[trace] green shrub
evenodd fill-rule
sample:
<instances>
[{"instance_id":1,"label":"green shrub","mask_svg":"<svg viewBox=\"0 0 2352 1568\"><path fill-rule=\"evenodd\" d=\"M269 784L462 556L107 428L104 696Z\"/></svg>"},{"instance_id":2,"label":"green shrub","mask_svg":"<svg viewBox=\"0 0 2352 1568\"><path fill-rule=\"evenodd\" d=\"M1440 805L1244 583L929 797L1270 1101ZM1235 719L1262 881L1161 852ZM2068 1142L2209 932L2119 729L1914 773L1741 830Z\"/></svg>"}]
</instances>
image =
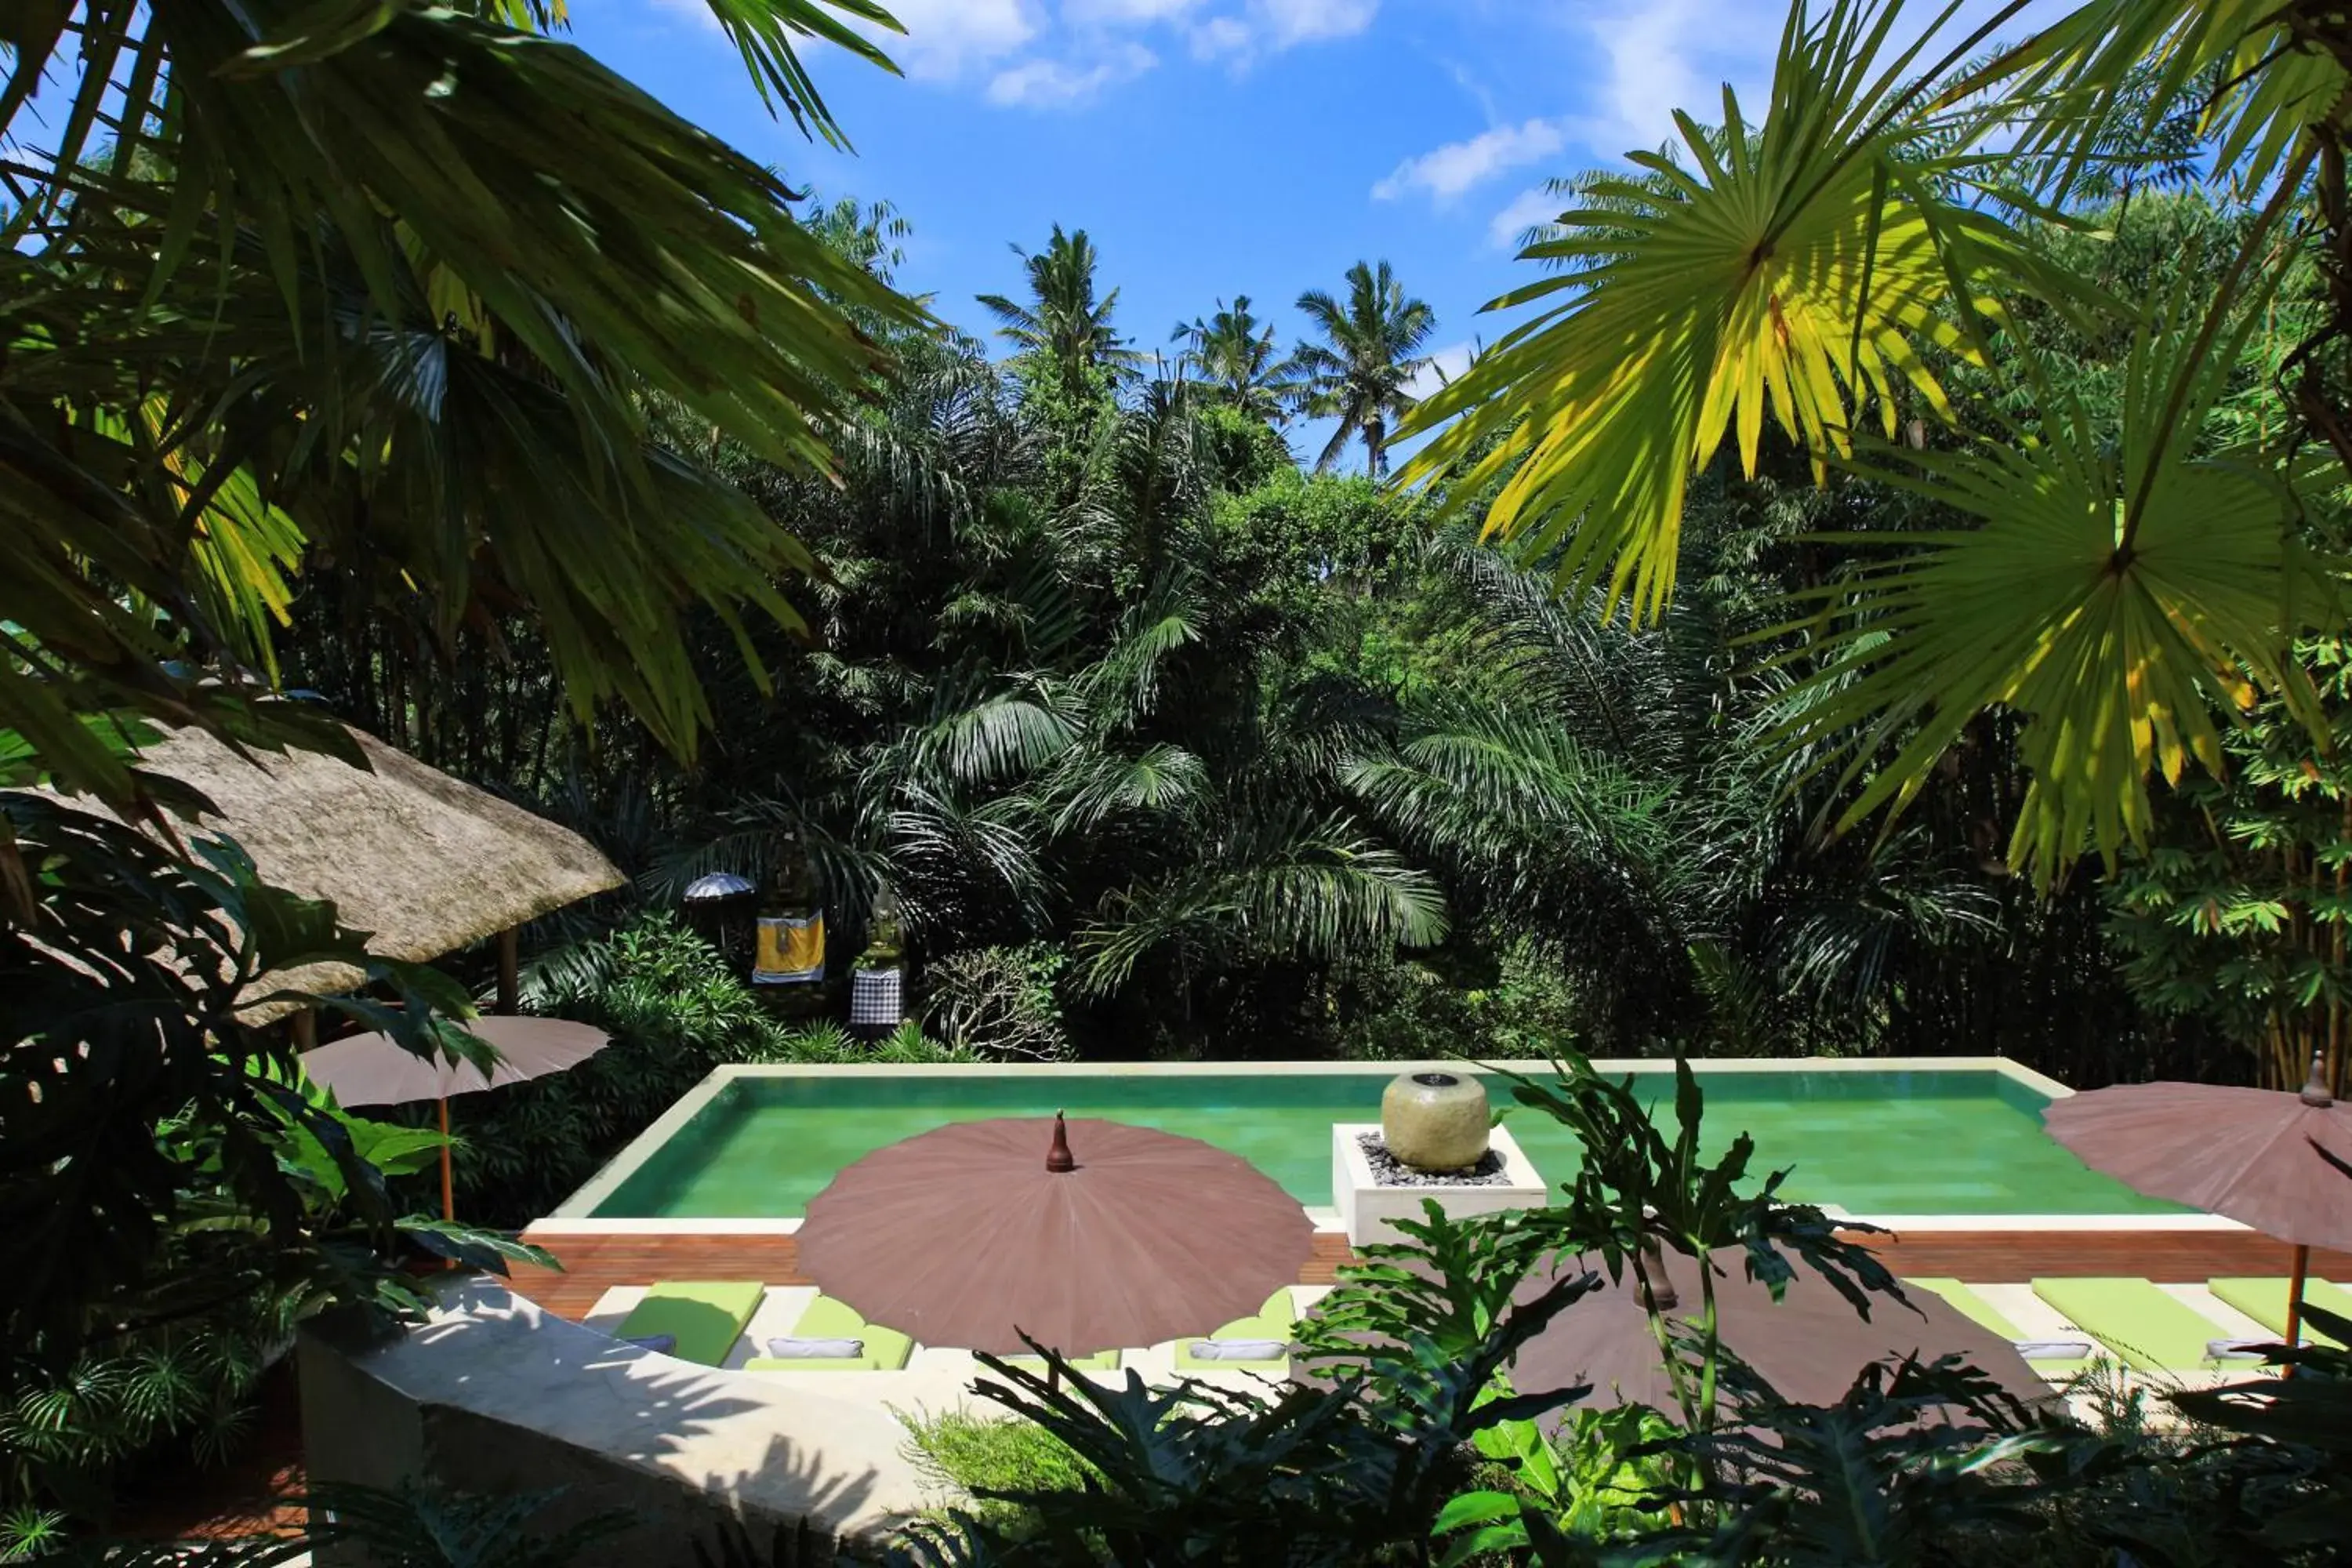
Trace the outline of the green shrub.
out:
<instances>
[{"instance_id":1,"label":"green shrub","mask_svg":"<svg viewBox=\"0 0 2352 1568\"><path fill-rule=\"evenodd\" d=\"M169 1326L142 1330L84 1355L61 1373L27 1376L0 1405L0 1563L28 1560L61 1534L66 1522L101 1521L113 1510L120 1479L142 1462L174 1452L208 1466L229 1458L252 1427L252 1395L274 1352L283 1348L291 1333L299 1300L263 1292L223 1304Z\"/></svg>"},{"instance_id":2,"label":"green shrub","mask_svg":"<svg viewBox=\"0 0 2352 1568\"><path fill-rule=\"evenodd\" d=\"M570 1072L465 1098L451 1105L458 1213L475 1223L517 1227L548 1212L715 1068L731 1063L915 1062L969 1059L927 1040L913 1025L873 1047L859 1043L830 1022L794 1027L770 1016L761 998L705 941L667 915L655 915L535 966L526 980L523 1003L532 1012L580 1021L611 1033L613 1043ZM437 1178L426 1174L405 1184L400 1194L414 1208L438 1211ZM404 1119L419 1125L436 1114L431 1105L405 1109Z\"/></svg>"},{"instance_id":3,"label":"green shrub","mask_svg":"<svg viewBox=\"0 0 2352 1568\"><path fill-rule=\"evenodd\" d=\"M1449 963L1444 955L1353 964L1339 973L1334 986L1334 1031L1339 1056L1356 1060L1423 1060L1462 1055L1490 1060L1545 1058L1578 1045L1580 1007L1561 966L1524 938L1491 953L1477 951Z\"/></svg>"},{"instance_id":4,"label":"green shrub","mask_svg":"<svg viewBox=\"0 0 2352 1568\"><path fill-rule=\"evenodd\" d=\"M929 1483L948 1495L948 1506L974 1513L996 1528L1021 1534L1031 1515L1023 1505L979 1499L982 1491L1081 1491L1087 1483L1090 1468L1055 1436L1030 1421L1012 1417L982 1415L961 1408L937 1414L896 1413L909 1436L903 1452Z\"/></svg>"}]
</instances>

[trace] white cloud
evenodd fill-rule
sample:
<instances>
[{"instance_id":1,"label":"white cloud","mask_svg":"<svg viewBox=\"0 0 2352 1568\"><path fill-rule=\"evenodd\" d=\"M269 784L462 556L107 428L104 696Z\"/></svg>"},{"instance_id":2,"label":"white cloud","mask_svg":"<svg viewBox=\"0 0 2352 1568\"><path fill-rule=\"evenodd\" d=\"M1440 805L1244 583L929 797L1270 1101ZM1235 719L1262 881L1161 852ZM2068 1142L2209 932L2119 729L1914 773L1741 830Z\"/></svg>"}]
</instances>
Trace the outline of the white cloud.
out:
<instances>
[{"instance_id":1,"label":"white cloud","mask_svg":"<svg viewBox=\"0 0 2352 1568\"><path fill-rule=\"evenodd\" d=\"M1193 52L1200 58L1209 58L1245 54L1251 45L1254 37L1247 24L1234 16L1221 16L1211 18L1194 30L1192 36Z\"/></svg>"},{"instance_id":2,"label":"white cloud","mask_svg":"<svg viewBox=\"0 0 2352 1568\"><path fill-rule=\"evenodd\" d=\"M1407 394L1416 398L1424 398L1433 395L1450 380L1458 376L1467 369L1478 347L1473 342L1464 342L1449 345L1434 352L1406 385Z\"/></svg>"},{"instance_id":3,"label":"white cloud","mask_svg":"<svg viewBox=\"0 0 2352 1568\"><path fill-rule=\"evenodd\" d=\"M1566 199L1538 187L1524 191L1494 216L1489 224L1490 241L1499 248L1517 249L1519 234L1536 225L1549 222L1571 204Z\"/></svg>"},{"instance_id":4,"label":"white cloud","mask_svg":"<svg viewBox=\"0 0 2352 1568\"><path fill-rule=\"evenodd\" d=\"M1239 13L1213 16L1191 31L1194 55L1206 58L1226 57L1244 68L1260 56L1279 52L1297 45L1351 37L1367 29L1377 15L1380 0L1247 0Z\"/></svg>"},{"instance_id":5,"label":"white cloud","mask_svg":"<svg viewBox=\"0 0 2352 1568\"><path fill-rule=\"evenodd\" d=\"M1601 69L1586 95L1590 116L1568 128L1595 152L1610 156L1679 138L1671 113L1677 107L1709 123L1720 121L1721 86L1727 79L1737 90L1745 117L1760 119L1780 35L1780 22L1750 0L1612 0L1608 5L1584 11L1578 23L1600 49Z\"/></svg>"},{"instance_id":6,"label":"white cloud","mask_svg":"<svg viewBox=\"0 0 2352 1568\"><path fill-rule=\"evenodd\" d=\"M1378 9L1379 0L1251 0L1251 10L1271 48L1279 49L1298 43L1352 36L1369 27Z\"/></svg>"},{"instance_id":7,"label":"white cloud","mask_svg":"<svg viewBox=\"0 0 2352 1568\"><path fill-rule=\"evenodd\" d=\"M1073 22L1135 26L1179 20L1199 8L1203 0L1065 0L1063 9L1065 16Z\"/></svg>"},{"instance_id":8,"label":"white cloud","mask_svg":"<svg viewBox=\"0 0 2352 1568\"><path fill-rule=\"evenodd\" d=\"M1558 153L1565 143L1561 128L1542 119L1531 119L1519 125L1496 127L1467 140L1447 144L1405 161L1371 188L1374 199L1391 200L1422 190L1439 202L1448 201L1497 174Z\"/></svg>"},{"instance_id":9,"label":"white cloud","mask_svg":"<svg viewBox=\"0 0 2352 1568\"><path fill-rule=\"evenodd\" d=\"M1148 48L1130 43L1118 47L1088 65L1053 59L1034 59L999 72L988 84L988 100L1002 106L1055 108L1075 105L1092 99L1106 87L1140 75L1157 65L1157 58Z\"/></svg>"},{"instance_id":10,"label":"white cloud","mask_svg":"<svg viewBox=\"0 0 2352 1568\"><path fill-rule=\"evenodd\" d=\"M906 29L906 36L877 35L878 42L914 77L945 80L961 76L968 69L986 66L1013 52L1037 36L1039 20L1028 0L892 0L888 8Z\"/></svg>"}]
</instances>

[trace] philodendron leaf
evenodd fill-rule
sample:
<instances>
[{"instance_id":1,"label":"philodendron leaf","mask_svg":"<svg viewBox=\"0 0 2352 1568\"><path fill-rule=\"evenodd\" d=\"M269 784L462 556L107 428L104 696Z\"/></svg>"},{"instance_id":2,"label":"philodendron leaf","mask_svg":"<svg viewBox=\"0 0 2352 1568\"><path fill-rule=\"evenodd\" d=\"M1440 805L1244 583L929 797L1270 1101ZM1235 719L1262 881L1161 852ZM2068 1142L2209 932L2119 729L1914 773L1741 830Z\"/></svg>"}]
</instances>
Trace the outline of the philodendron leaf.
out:
<instances>
[{"instance_id":1,"label":"philodendron leaf","mask_svg":"<svg viewBox=\"0 0 2352 1568\"><path fill-rule=\"evenodd\" d=\"M397 1231L423 1249L470 1268L507 1277L512 1264L521 1263L560 1271L562 1267L551 1253L498 1231L431 1217L412 1215L397 1222Z\"/></svg>"}]
</instances>

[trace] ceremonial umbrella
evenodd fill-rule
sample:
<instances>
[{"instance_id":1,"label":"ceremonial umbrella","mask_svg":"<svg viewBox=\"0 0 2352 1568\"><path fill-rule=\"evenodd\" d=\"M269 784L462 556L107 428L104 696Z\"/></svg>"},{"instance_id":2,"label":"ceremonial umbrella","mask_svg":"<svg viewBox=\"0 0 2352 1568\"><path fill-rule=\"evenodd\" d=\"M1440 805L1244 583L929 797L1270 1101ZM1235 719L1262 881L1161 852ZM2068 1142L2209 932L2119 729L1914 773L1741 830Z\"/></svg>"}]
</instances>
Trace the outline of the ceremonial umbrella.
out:
<instances>
[{"instance_id":1,"label":"ceremonial umbrella","mask_svg":"<svg viewBox=\"0 0 2352 1568\"><path fill-rule=\"evenodd\" d=\"M2290 1346L2298 1341L2311 1247L2352 1248L2352 1107L2336 1101L2327 1089L2321 1058L2315 1056L2308 1081L2299 1092L2177 1082L2125 1085L2087 1091L2053 1101L2042 1113L2046 1131L2090 1166L2140 1192L2239 1221L2293 1246L2286 1334Z\"/></svg>"}]
</instances>

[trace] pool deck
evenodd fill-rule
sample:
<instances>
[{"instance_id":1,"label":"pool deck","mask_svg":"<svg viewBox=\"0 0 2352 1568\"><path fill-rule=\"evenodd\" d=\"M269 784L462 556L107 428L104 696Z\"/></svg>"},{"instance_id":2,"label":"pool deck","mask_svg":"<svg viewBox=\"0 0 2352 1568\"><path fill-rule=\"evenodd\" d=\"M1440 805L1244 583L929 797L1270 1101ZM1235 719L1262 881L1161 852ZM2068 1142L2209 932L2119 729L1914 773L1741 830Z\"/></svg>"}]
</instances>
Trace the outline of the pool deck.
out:
<instances>
[{"instance_id":1,"label":"pool deck","mask_svg":"<svg viewBox=\"0 0 2352 1568\"><path fill-rule=\"evenodd\" d=\"M2003 1225L1969 1216L1979 1228L1895 1228L1890 1235L1861 1236L1898 1276L1999 1281L2077 1276L2137 1276L2162 1284L2198 1285L2216 1277L2284 1275L2288 1268L2286 1246L2254 1231L2197 1216L2160 1223L2147 1216L2065 1216L2066 1226ZM548 1221L526 1229L523 1238L550 1251L563 1266L561 1273L526 1265L515 1268L512 1289L561 1317L583 1322L608 1289L670 1279L758 1279L776 1288L814 1284L799 1268L794 1221L702 1222L691 1230L679 1222ZM1329 1285L1339 1268L1355 1259L1344 1236L1334 1230L1318 1230L1315 1253L1299 1275L1300 1285ZM2352 1280L2352 1253L2315 1249L2310 1270L2320 1278Z\"/></svg>"},{"instance_id":2,"label":"pool deck","mask_svg":"<svg viewBox=\"0 0 2352 1568\"><path fill-rule=\"evenodd\" d=\"M609 1289L668 1279L759 1279L776 1288L812 1284L797 1265L796 1217L632 1219L597 1216L593 1211L637 1167L736 1079L808 1077L929 1078L971 1075L970 1064L936 1066L732 1066L719 1068L677 1103L551 1215L528 1227L523 1238L545 1248L563 1265L562 1273L524 1265L516 1269L513 1288L560 1316L583 1321ZM2288 1251L2283 1244L2226 1219L2197 1215L1854 1215L1887 1234L1862 1237L1897 1275L1998 1281L2066 1276L2135 1276L2168 1285L2193 1286L2218 1276L2284 1274ZM1990 1070L2050 1100L2071 1096L2069 1088L2004 1058L1730 1058L1694 1063L1707 1074ZM1425 1066L1480 1071L1466 1063L1261 1062L1237 1063L1000 1064L983 1069L989 1076L1160 1078L1210 1072L1223 1076L1361 1074L1369 1068L1409 1071ZM1308 1207L1318 1226L1317 1248L1297 1283L1322 1286L1353 1258L1332 1209ZM2352 1254L2322 1250L2312 1255L2312 1272L2323 1278L2352 1279ZM1670 1060L1596 1060L1602 1073L1670 1074ZM1540 1074L1549 1063L1516 1060L1488 1065Z\"/></svg>"},{"instance_id":3,"label":"pool deck","mask_svg":"<svg viewBox=\"0 0 2352 1568\"><path fill-rule=\"evenodd\" d=\"M719 1230L614 1233L605 1228L620 1222L542 1222L523 1232L523 1240L546 1248L564 1266L561 1273L528 1265L517 1265L509 1280L514 1290L558 1316L584 1322L609 1289L648 1285L659 1280L757 1279L775 1289L815 1284L799 1270L796 1237L777 1226L798 1222L768 1222L765 1230L741 1226ZM1354 1259L1344 1234L1318 1230L1314 1252L1296 1282L1309 1286L1333 1284L1338 1268Z\"/></svg>"}]
</instances>

